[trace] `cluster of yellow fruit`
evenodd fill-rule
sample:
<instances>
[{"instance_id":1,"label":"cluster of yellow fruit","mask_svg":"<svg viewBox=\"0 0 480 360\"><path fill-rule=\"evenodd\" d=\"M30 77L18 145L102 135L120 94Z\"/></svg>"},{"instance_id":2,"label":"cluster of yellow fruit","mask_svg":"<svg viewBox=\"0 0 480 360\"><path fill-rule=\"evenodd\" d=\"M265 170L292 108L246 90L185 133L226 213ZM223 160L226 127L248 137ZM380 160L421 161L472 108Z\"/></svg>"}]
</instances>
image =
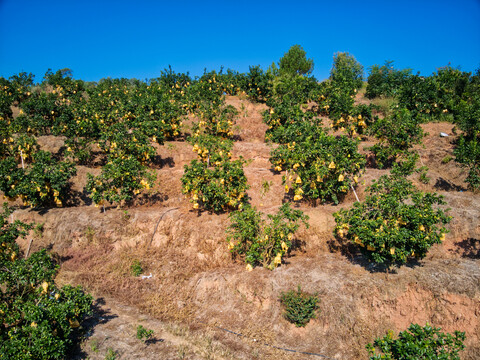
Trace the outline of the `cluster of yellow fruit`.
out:
<instances>
[{"instance_id":1,"label":"cluster of yellow fruit","mask_svg":"<svg viewBox=\"0 0 480 360\"><path fill-rule=\"evenodd\" d=\"M206 161L208 159L209 151L206 147L201 147L197 144L194 144L194 145L192 149L193 152L196 152L201 159Z\"/></svg>"},{"instance_id":2,"label":"cluster of yellow fruit","mask_svg":"<svg viewBox=\"0 0 480 360\"><path fill-rule=\"evenodd\" d=\"M3 242L1 245L2 249L2 253L7 256L10 255L10 259L12 262L16 260L17 258L17 253L11 248L10 244Z\"/></svg>"},{"instance_id":3,"label":"cluster of yellow fruit","mask_svg":"<svg viewBox=\"0 0 480 360\"><path fill-rule=\"evenodd\" d=\"M13 143L14 141L15 140L11 137L7 138L9 139L5 138L2 141L3 144ZM13 148L14 147L10 148L13 149Z\"/></svg>"},{"instance_id":4,"label":"cluster of yellow fruit","mask_svg":"<svg viewBox=\"0 0 480 360\"><path fill-rule=\"evenodd\" d=\"M340 117L340 119L332 123L331 127L338 129L342 131L347 131L352 136L357 135L357 132L362 132L367 127L366 123L361 114L356 117L349 115L344 120L344 117Z\"/></svg>"}]
</instances>

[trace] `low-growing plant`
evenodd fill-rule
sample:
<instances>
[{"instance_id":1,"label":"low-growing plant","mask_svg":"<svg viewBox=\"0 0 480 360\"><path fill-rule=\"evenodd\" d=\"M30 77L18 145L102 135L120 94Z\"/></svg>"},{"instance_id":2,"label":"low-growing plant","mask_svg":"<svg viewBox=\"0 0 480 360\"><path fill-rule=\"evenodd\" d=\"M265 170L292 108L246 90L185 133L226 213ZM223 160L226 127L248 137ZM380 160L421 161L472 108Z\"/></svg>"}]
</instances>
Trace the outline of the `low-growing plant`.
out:
<instances>
[{"instance_id":1,"label":"low-growing plant","mask_svg":"<svg viewBox=\"0 0 480 360\"><path fill-rule=\"evenodd\" d=\"M105 360L116 360L117 356L117 352L112 348L108 347L110 348L107 348L107 351L105 356Z\"/></svg>"},{"instance_id":2,"label":"low-growing plant","mask_svg":"<svg viewBox=\"0 0 480 360\"><path fill-rule=\"evenodd\" d=\"M92 243L95 235L95 230L89 225L88 225L85 231L85 235L89 243Z\"/></svg>"},{"instance_id":3,"label":"low-growing plant","mask_svg":"<svg viewBox=\"0 0 480 360\"><path fill-rule=\"evenodd\" d=\"M99 343L97 339L93 339L92 341L91 339L90 345L90 349L94 352L98 352L99 350Z\"/></svg>"},{"instance_id":4,"label":"low-growing plant","mask_svg":"<svg viewBox=\"0 0 480 360\"><path fill-rule=\"evenodd\" d=\"M411 324L407 330L400 332L395 339L393 332L390 332L382 338L378 338L371 344L367 344L366 347L370 355L370 360L384 359L399 360L425 360L429 359L448 360L460 360L459 352L465 348L463 342L465 339L465 332L455 331L453 334L440 332L440 328L431 327L428 323L423 327L417 324Z\"/></svg>"},{"instance_id":5,"label":"low-growing plant","mask_svg":"<svg viewBox=\"0 0 480 360\"><path fill-rule=\"evenodd\" d=\"M448 230L444 227L451 219L441 207L445 203L442 197L434 193L425 193L418 191L411 182L403 177L389 176L385 175L368 187L366 199L362 202L355 202L353 207L334 213L336 224L334 234L337 238L348 241L358 246L368 260L377 263L384 263L388 265L406 263L409 258L423 258L432 245L443 241Z\"/></svg>"},{"instance_id":6,"label":"low-growing plant","mask_svg":"<svg viewBox=\"0 0 480 360\"><path fill-rule=\"evenodd\" d=\"M135 259L132 263L130 267L131 273L136 277L140 276L143 272L143 268L141 262L137 259Z\"/></svg>"},{"instance_id":7,"label":"low-growing plant","mask_svg":"<svg viewBox=\"0 0 480 360\"><path fill-rule=\"evenodd\" d=\"M145 343L146 342L152 338L154 334L154 331L150 329L147 329L141 325L138 325L136 335L137 338Z\"/></svg>"},{"instance_id":8,"label":"low-growing plant","mask_svg":"<svg viewBox=\"0 0 480 360\"><path fill-rule=\"evenodd\" d=\"M415 172L419 173L419 179L421 183L428 184L430 181L430 177L427 176L428 171L428 167L424 166L423 166L415 170L417 171Z\"/></svg>"},{"instance_id":9,"label":"low-growing plant","mask_svg":"<svg viewBox=\"0 0 480 360\"><path fill-rule=\"evenodd\" d=\"M292 290L286 292L282 292L280 298L281 303L285 308L284 316L289 322L293 323L298 327L303 327L307 325L310 320L315 318L318 307L319 299L317 294L311 295L302 291L300 286L298 286L298 291Z\"/></svg>"},{"instance_id":10,"label":"low-growing plant","mask_svg":"<svg viewBox=\"0 0 480 360\"><path fill-rule=\"evenodd\" d=\"M467 137L462 135L460 138L454 151L456 157L456 161L464 166L468 171L467 177L465 181L469 184L469 186L473 191L477 191L480 187L480 136L477 138L468 139Z\"/></svg>"},{"instance_id":11,"label":"low-growing plant","mask_svg":"<svg viewBox=\"0 0 480 360\"><path fill-rule=\"evenodd\" d=\"M450 162L453 158L452 156L448 155L444 157L441 161L442 164L446 164Z\"/></svg>"},{"instance_id":12,"label":"low-growing plant","mask_svg":"<svg viewBox=\"0 0 480 360\"><path fill-rule=\"evenodd\" d=\"M293 245L294 235L302 223L308 228L308 216L304 215L302 211L291 209L289 202L281 206L276 214L271 215L267 215L267 220L264 219L261 212L257 211L255 207L247 206L241 211L233 212L230 216L230 220L231 224L227 230L227 236L228 248L233 256L239 256L244 258L247 265L247 269L251 270L254 266L261 265L269 269L274 269L282 263L282 259L289 251Z\"/></svg>"},{"instance_id":13,"label":"low-growing plant","mask_svg":"<svg viewBox=\"0 0 480 360\"><path fill-rule=\"evenodd\" d=\"M270 190L273 183L270 181L265 180L262 182L261 189L261 196L264 197Z\"/></svg>"},{"instance_id":14,"label":"low-growing plant","mask_svg":"<svg viewBox=\"0 0 480 360\"><path fill-rule=\"evenodd\" d=\"M417 152L407 151L403 151L397 155L390 171L390 173L396 176L401 176L406 177L412 174L416 169L416 163L419 158L419 154Z\"/></svg>"},{"instance_id":15,"label":"low-growing plant","mask_svg":"<svg viewBox=\"0 0 480 360\"><path fill-rule=\"evenodd\" d=\"M39 223L35 225L33 229L35 236L40 237L44 236L43 235L45 223L44 221L43 223Z\"/></svg>"}]
</instances>

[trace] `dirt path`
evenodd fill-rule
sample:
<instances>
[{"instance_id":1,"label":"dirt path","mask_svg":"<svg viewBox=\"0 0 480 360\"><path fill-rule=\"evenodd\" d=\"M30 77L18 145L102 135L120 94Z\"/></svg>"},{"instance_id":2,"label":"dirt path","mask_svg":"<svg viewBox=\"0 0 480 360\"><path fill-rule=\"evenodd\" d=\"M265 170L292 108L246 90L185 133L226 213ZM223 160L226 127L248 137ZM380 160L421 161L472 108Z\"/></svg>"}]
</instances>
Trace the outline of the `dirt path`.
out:
<instances>
[{"instance_id":1,"label":"dirt path","mask_svg":"<svg viewBox=\"0 0 480 360\"><path fill-rule=\"evenodd\" d=\"M140 314L136 308L120 304L113 299L98 298L96 302L94 314L90 320L84 325L87 331L86 338L82 343L80 348L72 358L77 359L103 360L108 353L116 353L116 359L144 359L148 360L167 359L199 359L210 358L222 359L227 357L219 356L220 352L217 345L212 343L211 354L205 354L205 348L199 347L196 343L197 338L185 327L174 325L168 325L147 315ZM136 337L137 328L140 325L149 330L154 330L154 336L145 343Z\"/></svg>"}]
</instances>

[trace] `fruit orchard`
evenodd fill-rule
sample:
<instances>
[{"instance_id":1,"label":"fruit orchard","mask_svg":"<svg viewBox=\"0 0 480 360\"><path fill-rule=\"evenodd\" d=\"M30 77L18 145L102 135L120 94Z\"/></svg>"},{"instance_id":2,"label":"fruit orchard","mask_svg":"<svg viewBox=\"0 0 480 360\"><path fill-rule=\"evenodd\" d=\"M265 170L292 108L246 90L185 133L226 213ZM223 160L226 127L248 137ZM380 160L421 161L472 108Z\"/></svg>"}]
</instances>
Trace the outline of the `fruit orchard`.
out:
<instances>
[{"instance_id":1,"label":"fruit orchard","mask_svg":"<svg viewBox=\"0 0 480 360\"><path fill-rule=\"evenodd\" d=\"M302 47L296 45L267 70L252 65L246 74L231 69L205 72L196 77L166 69L157 78L144 81L133 79L103 79L95 83L74 79L71 70L48 71L38 84L33 75L24 73L0 79L0 191L10 205L2 214L2 262L1 295L5 300L0 310L1 350L13 358L61 358L72 343L74 330L89 313L92 298L79 288L53 285L57 268L47 250L42 250L24 259L15 239L27 233L31 226L18 222L8 223L8 217L14 210L30 207L35 213L55 208L76 207L82 200L86 206L102 206L103 213L114 207L129 209L139 204L142 197L157 202L163 186L161 152L167 148L167 143L187 144L193 153L177 178L185 210L200 216L228 216L230 224L225 226L225 253L231 253L231 261L245 263L249 272L260 266L272 271L289 266L289 257L302 246L301 230L312 225L306 212L319 207L334 207L331 241L350 246L370 263L399 266L424 259L433 245L444 241L451 218L446 200L437 193L422 191L413 174L429 170L419 166L419 151L425 136L422 125L433 122L448 122L457 132L452 157L465 174L466 191L476 197L480 186L480 70L472 74L447 66L426 77L412 74L411 69L395 70L392 62L371 66L365 78L363 66L350 53L335 53L329 81L320 82L312 76L313 59L308 59ZM234 146L242 141L241 116L247 112L232 105L232 98L262 104L261 120L266 129L263 144L269 147L268 172L283 190L277 197L282 204L266 213L253 205L252 194L256 190L245 169L256 159L243 157ZM54 138L62 145L56 150L46 150L41 141L46 137ZM382 175L365 187L362 178L370 170L381 171ZM385 341L393 343L392 338L377 341L373 344L386 354ZM312 318L319 299L307 298ZM86 178L79 190L75 179L83 170ZM391 106L382 109L373 100L390 100ZM437 329L422 329L443 339ZM41 310L32 308L33 302L45 305ZM356 200L350 207L344 203L354 196ZM284 294L282 301L297 303ZM422 333L418 327L410 327L410 332ZM21 289L12 285L20 277ZM358 102L363 93L368 102Z\"/></svg>"}]
</instances>

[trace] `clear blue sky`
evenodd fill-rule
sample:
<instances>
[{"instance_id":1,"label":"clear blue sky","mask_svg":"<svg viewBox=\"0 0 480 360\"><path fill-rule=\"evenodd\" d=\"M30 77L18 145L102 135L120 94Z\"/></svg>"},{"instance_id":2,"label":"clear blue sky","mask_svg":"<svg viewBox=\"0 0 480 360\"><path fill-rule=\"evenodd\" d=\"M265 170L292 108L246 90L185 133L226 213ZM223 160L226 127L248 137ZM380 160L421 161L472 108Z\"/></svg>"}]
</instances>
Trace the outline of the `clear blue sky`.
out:
<instances>
[{"instance_id":1,"label":"clear blue sky","mask_svg":"<svg viewBox=\"0 0 480 360\"><path fill-rule=\"evenodd\" d=\"M449 63L466 71L473 71L480 66L480 0L336 1L204 1L96 0L59 1L39 0L34 1L0 0L0 76L7 77L22 71L31 72L36 75L36 81L40 81L48 68L56 69L72 68L74 78L93 82L105 77L154 78L170 63L175 71L201 75L204 68L217 70L222 66L246 73L249 65L260 65L265 69L273 62L277 62L292 45L300 44L315 63L314 75L319 81L328 77L334 53L339 51L352 53L365 69L374 64L383 64L384 60L394 60L396 68L411 68L426 75Z\"/></svg>"}]
</instances>

